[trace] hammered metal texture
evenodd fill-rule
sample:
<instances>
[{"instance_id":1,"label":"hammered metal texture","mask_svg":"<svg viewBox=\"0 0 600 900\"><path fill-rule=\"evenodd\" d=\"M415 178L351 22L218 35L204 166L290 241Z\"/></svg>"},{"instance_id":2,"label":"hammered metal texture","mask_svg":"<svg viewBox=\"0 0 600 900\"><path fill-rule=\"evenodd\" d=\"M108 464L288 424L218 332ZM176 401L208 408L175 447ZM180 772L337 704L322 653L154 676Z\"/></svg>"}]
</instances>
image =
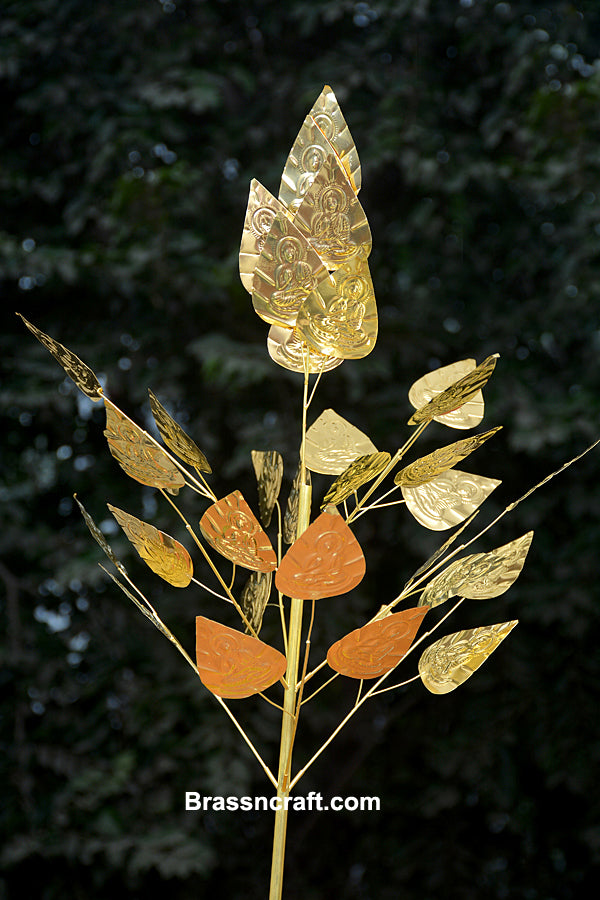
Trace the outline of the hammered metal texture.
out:
<instances>
[{"instance_id":1,"label":"hammered metal texture","mask_svg":"<svg viewBox=\"0 0 600 900\"><path fill-rule=\"evenodd\" d=\"M401 490L408 509L421 525L431 530L442 531L460 524L480 506L501 481L469 473L456 469L451 469L416 487L401 486Z\"/></svg>"},{"instance_id":2,"label":"hammered metal texture","mask_svg":"<svg viewBox=\"0 0 600 900\"><path fill-rule=\"evenodd\" d=\"M146 562L149 568L170 584L176 587L183 588L188 586L193 576L193 566L191 558L187 550L178 541L151 525L107 503L109 509L142 559Z\"/></svg>"},{"instance_id":3,"label":"hammered metal texture","mask_svg":"<svg viewBox=\"0 0 600 900\"><path fill-rule=\"evenodd\" d=\"M390 461L391 455L386 452L379 452L367 455L358 458L336 479L325 496L321 508L331 504L338 505L353 494L359 488L380 474Z\"/></svg>"},{"instance_id":4,"label":"hammered metal texture","mask_svg":"<svg viewBox=\"0 0 600 900\"><path fill-rule=\"evenodd\" d=\"M273 571L277 566L277 558L269 540L240 491L236 490L209 507L200 520L200 526L202 533L211 546L227 559L245 568L256 571Z\"/></svg>"},{"instance_id":5,"label":"hammered metal texture","mask_svg":"<svg viewBox=\"0 0 600 900\"><path fill-rule=\"evenodd\" d=\"M260 631L264 614L271 591L272 581L272 572L257 572L252 572L241 593L240 603L242 610L255 634L258 635ZM247 624L245 631L250 633L250 628Z\"/></svg>"},{"instance_id":6,"label":"hammered metal texture","mask_svg":"<svg viewBox=\"0 0 600 900\"><path fill-rule=\"evenodd\" d=\"M253 179L250 185L249 195L241 242L239 257L239 268L241 281L248 292L252 295L253 289L254 272L275 216L279 213L284 216L288 215L286 207L275 197L257 180Z\"/></svg>"},{"instance_id":7,"label":"hammered metal texture","mask_svg":"<svg viewBox=\"0 0 600 900\"><path fill-rule=\"evenodd\" d=\"M454 690L462 684L482 665L516 625L518 620L461 631L441 638L425 650L419 659L418 669L424 686L433 694L445 694Z\"/></svg>"},{"instance_id":8,"label":"hammered metal texture","mask_svg":"<svg viewBox=\"0 0 600 900\"><path fill-rule=\"evenodd\" d=\"M510 588L521 572L533 537L533 530L513 541L486 553L473 554L455 561L429 583L420 598L419 605L437 606L446 601L451 597L459 595L471 599L486 599L499 596Z\"/></svg>"},{"instance_id":9,"label":"hammered metal texture","mask_svg":"<svg viewBox=\"0 0 600 900\"><path fill-rule=\"evenodd\" d=\"M263 527L269 527L274 507L279 495L283 474L283 461L281 455L276 451L261 451L251 450L251 456L258 486L259 514Z\"/></svg>"},{"instance_id":10,"label":"hammered metal texture","mask_svg":"<svg viewBox=\"0 0 600 900\"><path fill-rule=\"evenodd\" d=\"M327 653L327 662L332 669L345 676L360 679L369 679L378 678L395 667L405 655L412 643L428 608L424 607L417 607L389 615L383 619L368 624L351 632L330 647Z\"/></svg>"},{"instance_id":11,"label":"hammered metal texture","mask_svg":"<svg viewBox=\"0 0 600 900\"><path fill-rule=\"evenodd\" d=\"M430 421L437 417L454 411L479 393L481 389L487 382L493 372L499 354L494 354L485 360L471 372L465 375L442 391L424 406L416 411L408 422L410 426Z\"/></svg>"},{"instance_id":12,"label":"hammered metal texture","mask_svg":"<svg viewBox=\"0 0 600 900\"><path fill-rule=\"evenodd\" d=\"M319 516L293 544L283 558L275 576L275 583L278 590L289 597L306 600L337 596L353 589L363 579L366 569L365 559L361 547L342 517L333 506Z\"/></svg>"},{"instance_id":13,"label":"hammered metal texture","mask_svg":"<svg viewBox=\"0 0 600 900\"><path fill-rule=\"evenodd\" d=\"M305 361L307 361L309 374L316 374L329 371L341 364L345 360L332 356L326 356L312 349L305 343L297 329L273 325L269 331L267 339L267 348L271 359L279 365L291 371L303 374L305 370Z\"/></svg>"},{"instance_id":14,"label":"hammered metal texture","mask_svg":"<svg viewBox=\"0 0 600 900\"><path fill-rule=\"evenodd\" d=\"M307 430L305 446L305 462L307 467L315 473L335 475L342 474L353 461L359 457L377 452L377 448L366 435L338 414L332 409L326 409Z\"/></svg>"},{"instance_id":15,"label":"hammered metal texture","mask_svg":"<svg viewBox=\"0 0 600 900\"><path fill-rule=\"evenodd\" d=\"M228 699L238 699L251 696L268 688L283 676L287 667L286 659L279 651L258 639L199 615L196 619L196 659L201 682L215 695Z\"/></svg>"},{"instance_id":16,"label":"hammered metal texture","mask_svg":"<svg viewBox=\"0 0 600 900\"><path fill-rule=\"evenodd\" d=\"M166 445L184 462L205 473L209 474L213 471L203 452L170 415L158 400L150 389L149 392L150 407L159 432Z\"/></svg>"},{"instance_id":17,"label":"hammered metal texture","mask_svg":"<svg viewBox=\"0 0 600 900\"><path fill-rule=\"evenodd\" d=\"M415 409L423 407L452 384L471 372L477 367L474 359L465 359L437 369L426 374L416 381L409 390L408 399ZM468 429L476 426L482 421L484 413L484 400L482 391L478 391L459 408L447 413L433 416L434 420L453 428L460 429Z\"/></svg>"},{"instance_id":18,"label":"hammered metal texture","mask_svg":"<svg viewBox=\"0 0 600 900\"><path fill-rule=\"evenodd\" d=\"M93 371L80 359L67 348L40 330L26 319L22 314L17 313L29 330L55 358L80 390L93 401L101 400L101 385Z\"/></svg>"},{"instance_id":19,"label":"hammered metal texture","mask_svg":"<svg viewBox=\"0 0 600 900\"><path fill-rule=\"evenodd\" d=\"M279 192L279 199L288 209L293 216L301 204L307 191L311 187L325 160L328 156L335 153L335 149L316 122L311 116L307 116L303 123L287 158L282 175Z\"/></svg>"},{"instance_id":20,"label":"hammered metal texture","mask_svg":"<svg viewBox=\"0 0 600 900\"><path fill-rule=\"evenodd\" d=\"M106 405L106 429L104 433L112 455L127 474L142 484L175 492L185 484L183 476L161 448L152 441L150 437L131 420L113 407Z\"/></svg>"},{"instance_id":21,"label":"hammered metal texture","mask_svg":"<svg viewBox=\"0 0 600 900\"><path fill-rule=\"evenodd\" d=\"M378 316L372 281L366 259L358 255L337 269L330 278L321 282L301 304L297 318L297 329L309 345L320 352L348 359L359 359L369 354L375 345L378 331Z\"/></svg>"},{"instance_id":22,"label":"hammered metal texture","mask_svg":"<svg viewBox=\"0 0 600 900\"><path fill-rule=\"evenodd\" d=\"M283 525L283 539L285 543L292 544L296 539L297 535L299 504L301 477L301 464L297 469L287 502ZM310 486L311 484L311 475L309 470L305 468L305 483Z\"/></svg>"},{"instance_id":23,"label":"hammered metal texture","mask_svg":"<svg viewBox=\"0 0 600 900\"><path fill-rule=\"evenodd\" d=\"M401 486L416 487L449 470L473 452L503 427L499 426L486 432L462 439L454 443L438 449L430 454L417 460L398 472L394 479L395 483Z\"/></svg>"}]
</instances>

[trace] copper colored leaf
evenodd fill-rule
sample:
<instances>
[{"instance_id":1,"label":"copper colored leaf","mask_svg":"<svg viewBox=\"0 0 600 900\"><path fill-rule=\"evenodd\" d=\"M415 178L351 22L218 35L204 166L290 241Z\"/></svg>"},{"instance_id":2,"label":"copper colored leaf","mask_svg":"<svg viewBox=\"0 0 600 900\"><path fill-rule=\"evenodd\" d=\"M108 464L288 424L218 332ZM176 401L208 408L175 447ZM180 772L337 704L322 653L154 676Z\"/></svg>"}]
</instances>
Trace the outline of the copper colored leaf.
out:
<instances>
[{"instance_id":1,"label":"copper colored leaf","mask_svg":"<svg viewBox=\"0 0 600 900\"><path fill-rule=\"evenodd\" d=\"M299 465L297 469L287 502L283 526L283 538L286 544L291 544L296 540L297 534L300 489L301 479L301 466ZM306 485L311 485L311 475L309 470L305 468Z\"/></svg>"},{"instance_id":2,"label":"copper colored leaf","mask_svg":"<svg viewBox=\"0 0 600 900\"><path fill-rule=\"evenodd\" d=\"M457 469L451 469L416 487L402 486L401 490L408 509L421 525L429 529L439 531L448 529L462 522L475 511L501 482L497 480L461 471Z\"/></svg>"},{"instance_id":3,"label":"copper colored leaf","mask_svg":"<svg viewBox=\"0 0 600 900\"><path fill-rule=\"evenodd\" d=\"M317 473L339 475L358 457L377 452L377 448L366 435L331 409L326 409L309 428L306 434L305 461L308 468Z\"/></svg>"},{"instance_id":4,"label":"copper colored leaf","mask_svg":"<svg viewBox=\"0 0 600 900\"><path fill-rule=\"evenodd\" d=\"M260 631L264 613L270 596L272 583L272 572L259 572L253 571L241 592L241 607L256 636ZM247 625L246 632L251 631Z\"/></svg>"},{"instance_id":5,"label":"copper colored leaf","mask_svg":"<svg viewBox=\"0 0 600 900\"><path fill-rule=\"evenodd\" d=\"M435 418L451 412L459 408L477 394L487 382L493 371L499 354L494 354L489 357L472 371L450 385L426 404L415 412L408 422L410 426L430 421Z\"/></svg>"},{"instance_id":6,"label":"copper colored leaf","mask_svg":"<svg viewBox=\"0 0 600 900\"><path fill-rule=\"evenodd\" d=\"M126 416L107 404L106 411L106 429L104 433L107 439L110 452L127 474L142 484L175 492L185 484L183 476L159 445L145 432Z\"/></svg>"},{"instance_id":7,"label":"copper colored leaf","mask_svg":"<svg viewBox=\"0 0 600 900\"><path fill-rule=\"evenodd\" d=\"M294 543L283 558L275 577L276 588L282 593L293 598L308 600L340 595L353 589L364 577L366 566L365 559L360 545L336 508L332 506L322 513L303 533Z\"/></svg>"},{"instance_id":8,"label":"copper colored leaf","mask_svg":"<svg viewBox=\"0 0 600 900\"><path fill-rule=\"evenodd\" d=\"M464 359L431 371L416 381L411 387L408 394L409 402L417 409L423 407L430 401L438 396L447 388L476 369L476 363L474 359ZM479 390L458 408L443 414L437 414L433 416L434 420L453 428L460 429L467 429L477 426L483 419L485 405L482 391Z\"/></svg>"},{"instance_id":9,"label":"copper colored leaf","mask_svg":"<svg viewBox=\"0 0 600 900\"><path fill-rule=\"evenodd\" d=\"M424 686L433 694L445 694L454 690L468 679L489 657L519 621L514 620L507 622L462 631L443 637L427 648L420 657L418 668Z\"/></svg>"},{"instance_id":10,"label":"copper colored leaf","mask_svg":"<svg viewBox=\"0 0 600 900\"><path fill-rule=\"evenodd\" d=\"M260 518L264 527L269 527L274 507L279 495L283 474L283 461L281 455L276 451L260 451L252 450L251 455L254 469L258 484L258 493Z\"/></svg>"},{"instance_id":11,"label":"copper colored leaf","mask_svg":"<svg viewBox=\"0 0 600 900\"><path fill-rule=\"evenodd\" d=\"M415 461L396 474L394 480L397 485L411 487L416 487L427 482L450 469L473 452L503 427L499 426L486 432L462 439L454 443L438 449L430 454Z\"/></svg>"},{"instance_id":12,"label":"copper colored leaf","mask_svg":"<svg viewBox=\"0 0 600 900\"><path fill-rule=\"evenodd\" d=\"M352 495L358 488L367 483L381 473L389 463L391 458L390 454L385 451L358 457L334 482L325 496L322 504L322 508L330 504L339 504Z\"/></svg>"},{"instance_id":13,"label":"copper colored leaf","mask_svg":"<svg viewBox=\"0 0 600 900\"><path fill-rule=\"evenodd\" d=\"M279 651L254 637L245 634L199 615L196 619L196 660L201 681L211 692L223 698L233 699L244 698L265 690L283 676L287 667L286 659Z\"/></svg>"},{"instance_id":14,"label":"copper colored leaf","mask_svg":"<svg viewBox=\"0 0 600 900\"><path fill-rule=\"evenodd\" d=\"M352 631L329 648L327 655L327 661L330 667L339 673L352 678L367 679L378 678L395 667L405 655L414 639L428 607L417 607L396 613Z\"/></svg>"},{"instance_id":15,"label":"copper colored leaf","mask_svg":"<svg viewBox=\"0 0 600 900\"><path fill-rule=\"evenodd\" d=\"M158 400L150 389L149 392L150 407L158 429L166 445L184 462L203 472L210 474L212 470L204 454L196 444L170 415Z\"/></svg>"},{"instance_id":16,"label":"copper colored leaf","mask_svg":"<svg viewBox=\"0 0 600 900\"><path fill-rule=\"evenodd\" d=\"M241 493L236 490L209 507L200 520L200 528L206 540L222 555L234 563L251 570L265 572L274 570L277 566L277 558L269 540Z\"/></svg>"},{"instance_id":17,"label":"copper colored leaf","mask_svg":"<svg viewBox=\"0 0 600 900\"><path fill-rule=\"evenodd\" d=\"M187 550L178 541L151 525L107 503L109 509L142 559L146 562L149 568L170 584L176 587L187 587L193 575L193 566L191 558Z\"/></svg>"},{"instance_id":18,"label":"copper colored leaf","mask_svg":"<svg viewBox=\"0 0 600 900\"><path fill-rule=\"evenodd\" d=\"M80 390L93 401L97 401L101 399L102 388L94 372L73 353L61 344L40 330L19 313L17 313L27 327L55 358Z\"/></svg>"},{"instance_id":19,"label":"copper colored leaf","mask_svg":"<svg viewBox=\"0 0 600 900\"><path fill-rule=\"evenodd\" d=\"M127 574L124 566L118 559L101 531L83 505L79 500L75 494L74 497L81 512L85 522L91 534L96 541L110 560L123 575Z\"/></svg>"}]
</instances>

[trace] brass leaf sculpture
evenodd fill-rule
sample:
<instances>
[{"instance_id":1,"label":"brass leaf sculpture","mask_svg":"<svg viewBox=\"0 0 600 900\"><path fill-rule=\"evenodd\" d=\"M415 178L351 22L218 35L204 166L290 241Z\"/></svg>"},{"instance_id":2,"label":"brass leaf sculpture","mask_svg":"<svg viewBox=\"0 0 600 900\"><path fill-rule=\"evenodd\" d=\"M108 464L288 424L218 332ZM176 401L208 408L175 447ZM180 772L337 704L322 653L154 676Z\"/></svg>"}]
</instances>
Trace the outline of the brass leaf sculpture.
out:
<instances>
[{"instance_id":1,"label":"brass leaf sculpture","mask_svg":"<svg viewBox=\"0 0 600 900\"><path fill-rule=\"evenodd\" d=\"M297 329L273 325L269 331L267 339L267 350L272 360L282 367L294 372L303 373L307 366L309 374L325 373L340 365L344 360L338 357L324 355L308 346Z\"/></svg>"},{"instance_id":2,"label":"brass leaf sculpture","mask_svg":"<svg viewBox=\"0 0 600 900\"><path fill-rule=\"evenodd\" d=\"M274 507L279 495L283 474L283 461L281 455L276 451L261 451L251 450L251 457L258 485L259 514L263 527L269 527Z\"/></svg>"},{"instance_id":3,"label":"brass leaf sculpture","mask_svg":"<svg viewBox=\"0 0 600 900\"><path fill-rule=\"evenodd\" d=\"M283 558L275 576L275 583L278 590L287 596L305 600L310 600L340 595L353 589L363 579L366 569L365 558L358 542L335 507L331 506L320 515L315 520L292 545Z\"/></svg>"},{"instance_id":4,"label":"brass leaf sculpture","mask_svg":"<svg viewBox=\"0 0 600 900\"><path fill-rule=\"evenodd\" d=\"M428 647L420 657L418 668L424 686L433 694L445 694L454 690L465 682L487 659L518 623L518 619L507 622L466 630L445 636Z\"/></svg>"},{"instance_id":5,"label":"brass leaf sculpture","mask_svg":"<svg viewBox=\"0 0 600 900\"><path fill-rule=\"evenodd\" d=\"M335 95L329 84L325 86L309 112L309 116L313 119L335 150L346 170L354 187L357 194L361 186L361 168L355 144Z\"/></svg>"},{"instance_id":6,"label":"brass leaf sculpture","mask_svg":"<svg viewBox=\"0 0 600 900\"><path fill-rule=\"evenodd\" d=\"M287 501L283 527L283 538L286 544L291 544L296 540L298 520L301 477L301 464L297 469ZM311 475L309 470L305 468L305 483L310 486L311 484Z\"/></svg>"},{"instance_id":7,"label":"brass leaf sculpture","mask_svg":"<svg viewBox=\"0 0 600 900\"><path fill-rule=\"evenodd\" d=\"M405 655L412 643L428 608L424 607L417 607L392 614L384 618L370 623L349 633L329 648L327 655L327 662L332 669L345 676L360 679L369 679L378 678L395 667Z\"/></svg>"},{"instance_id":8,"label":"brass leaf sculpture","mask_svg":"<svg viewBox=\"0 0 600 900\"><path fill-rule=\"evenodd\" d=\"M255 634L258 635L260 631L264 614L271 591L272 581L272 572L259 572L253 571L241 592L241 608ZM245 631L250 632L248 624Z\"/></svg>"},{"instance_id":9,"label":"brass leaf sculpture","mask_svg":"<svg viewBox=\"0 0 600 900\"><path fill-rule=\"evenodd\" d=\"M127 474L142 484L175 492L185 484L183 476L166 454L153 440L150 436L125 415L108 404L106 410L106 429L104 433L112 455Z\"/></svg>"},{"instance_id":10,"label":"brass leaf sculpture","mask_svg":"<svg viewBox=\"0 0 600 900\"><path fill-rule=\"evenodd\" d=\"M356 458L377 452L377 448L366 435L338 414L332 409L326 409L315 421L306 432L305 459L306 466L315 473L335 475L342 474Z\"/></svg>"},{"instance_id":11,"label":"brass leaf sculpture","mask_svg":"<svg viewBox=\"0 0 600 900\"><path fill-rule=\"evenodd\" d=\"M16 313L31 332L54 357L64 369L66 373L83 393L94 402L100 400L102 395L102 390L99 380L91 369L78 357L64 346L40 330L26 319L21 313Z\"/></svg>"},{"instance_id":12,"label":"brass leaf sculpture","mask_svg":"<svg viewBox=\"0 0 600 900\"><path fill-rule=\"evenodd\" d=\"M417 410L423 407L447 388L476 368L476 363L474 359L465 359L434 370L421 377L411 387L408 394L409 401ZM458 408L450 412L433 415L434 420L453 428L460 429L467 429L477 426L483 419L485 405L482 391L479 390Z\"/></svg>"},{"instance_id":13,"label":"brass leaf sculpture","mask_svg":"<svg viewBox=\"0 0 600 900\"><path fill-rule=\"evenodd\" d=\"M223 698L232 699L244 698L265 690L284 675L287 663L285 656L269 645L258 639L199 615L196 619L196 657L199 675L202 682L212 693Z\"/></svg>"},{"instance_id":14,"label":"brass leaf sculpture","mask_svg":"<svg viewBox=\"0 0 600 900\"><path fill-rule=\"evenodd\" d=\"M401 491L408 509L421 525L429 529L439 531L449 529L462 522L480 506L501 481L469 473L456 469L451 469L416 487L401 486Z\"/></svg>"},{"instance_id":15,"label":"brass leaf sculpture","mask_svg":"<svg viewBox=\"0 0 600 900\"><path fill-rule=\"evenodd\" d=\"M309 115L305 119L296 138L286 161L282 175L279 192L279 199L288 209L293 216L301 204L305 195L313 183L327 157L335 153L335 149L314 119Z\"/></svg>"},{"instance_id":16,"label":"brass leaf sculpture","mask_svg":"<svg viewBox=\"0 0 600 900\"><path fill-rule=\"evenodd\" d=\"M246 215L244 223L239 256L239 267L241 281L248 292L252 295L253 289L254 273L258 260L263 249L266 237L269 233L274 219L277 214L288 215L286 207L275 197L258 180L252 179L250 186Z\"/></svg>"},{"instance_id":17,"label":"brass leaf sculpture","mask_svg":"<svg viewBox=\"0 0 600 900\"><path fill-rule=\"evenodd\" d=\"M340 266L330 278L321 280L300 305L297 317L297 327L304 340L314 349L322 353L348 359L360 359L369 354L375 345L378 331L378 317L373 285L366 259L360 253Z\"/></svg>"},{"instance_id":18,"label":"brass leaf sculpture","mask_svg":"<svg viewBox=\"0 0 600 900\"><path fill-rule=\"evenodd\" d=\"M200 528L205 538L215 550L234 563L251 570L265 572L274 570L277 566L277 558L269 540L240 491L236 490L210 506L200 520Z\"/></svg>"},{"instance_id":19,"label":"brass leaf sculpture","mask_svg":"<svg viewBox=\"0 0 600 900\"><path fill-rule=\"evenodd\" d=\"M498 426L486 432L465 438L437 450L428 455L413 462L396 474L394 480L396 484L401 486L416 487L427 482L450 469L473 452L492 436L500 430L502 426Z\"/></svg>"},{"instance_id":20,"label":"brass leaf sculpture","mask_svg":"<svg viewBox=\"0 0 600 900\"><path fill-rule=\"evenodd\" d=\"M521 572L533 537L533 530L513 541L489 552L473 554L456 560L429 583L420 597L419 605L437 606L446 601L451 597L460 595L470 599L486 599L499 596L511 587Z\"/></svg>"},{"instance_id":21,"label":"brass leaf sculpture","mask_svg":"<svg viewBox=\"0 0 600 900\"><path fill-rule=\"evenodd\" d=\"M149 524L107 503L109 509L142 559L146 562L150 569L173 586L183 588L188 586L193 576L193 566L191 558L185 547L172 537Z\"/></svg>"},{"instance_id":22,"label":"brass leaf sculpture","mask_svg":"<svg viewBox=\"0 0 600 900\"><path fill-rule=\"evenodd\" d=\"M123 575L127 575L124 565L119 561L114 552L101 531L83 505L79 500L75 494L74 498L81 512L85 522L91 534L96 541L110 560Z\"/></svg>"},{"instance_id":23,"label":"brass leaf sculpture","mask_svg":"<svg viewBox=\"0 0 600 900\"><path fill-rule=\"evenodd\" d=\"M358 488L367 483L381 473L390 462L391 456L388 452L378 452L357 458L334 482L325 496L321 505L321 509L330 504L339 504L352 495Z\"/></svg>"},{"instance_id":24,"label":"brass leaf sculpture","mask_svg":"<svg viewBox=\"0 0 600 900\"><path fill-rule=\"evenodd\" d=\"M490 356L473 370L443 390L425 405L416 411L408 421L408 425L415 425L430 421L437 417L454 411L475 396L487 382L493 372L499 353Z\"/></svg>"},{"instance_id":25,"label":"brass leaf sculpture","mask_svg":"<svg viewBox=\"0 0 600 900\"><path fill-rule=\"evenodd\" d=\"M165 443L179 458L199 471L209 474L213 471L204 454L196 444L170 415L158 400L150 389L149 392L150 407L158 429Z\"/></svg>"}]
</instances>

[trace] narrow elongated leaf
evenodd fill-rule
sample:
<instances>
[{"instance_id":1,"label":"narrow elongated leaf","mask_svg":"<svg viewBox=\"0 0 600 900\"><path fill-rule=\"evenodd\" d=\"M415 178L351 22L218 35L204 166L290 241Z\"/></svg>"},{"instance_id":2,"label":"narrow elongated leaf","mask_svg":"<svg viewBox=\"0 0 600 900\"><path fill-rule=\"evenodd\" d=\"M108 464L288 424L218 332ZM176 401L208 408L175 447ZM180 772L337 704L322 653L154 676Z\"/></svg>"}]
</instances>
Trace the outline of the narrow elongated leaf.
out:
<instances>
[{"instance_id":1,"label":"narrow elongated leaf","mask_svg":"<svg viewBox=\"0 0 600 900\"><path fill-rule=\"evenodd\" d=\"M457 381L475 370L476 364L475 359L465 359L434 370L421 377L411 387L408 394L409 401L417 410L423 407ZM458 408L446 413L433 415L434 420L453 428L460 429L468 429L476 426L482 421L485 407L483 393L479 390Z\"/></svg>"},{"instance_id":2,"label":"narrow elongated leaf","mask_svg":"<svg viewBox=\"0 0 600 900\"><path fill-rule=\"evenodd\" d=\"M332 409L326 409L306 431L305 462L308 468L317 473L338 475L344 472L351 463L360 456L376 453L377 449L366 435L338 414Z\"/></svg>"},{"instance_id":3,"label":"narrow elongated leaf","mask_svg":"<svg viewBox=\"0 0 600 900\"><path fill-rule=\"evenodd\" d=\"M463 472L457 469L451 469L416 487L402 486L401 490L408 509L421 525L430 529L439 531L448 529L462 522L477 509L501 482L498 480Z\"/></svg>"},{"instance_id":4,"label":"narrow elongated leaf","mask_svg":"<svg viewBox=\"0 0 600 900\"><path fill-rule=\"evenodd\" d=\"M360 457L352 462L348 468L336 479L325 496L321 508L331 504L339 504L352 495L358 488L367 483L378 475L385 469L391 458L390 454L386 452L378 452Z\"/></svg>"},{"instance_id":5,"label":"narrow elongated leaf","mask_svg":"<svg viewBox=\"0 0 600 900\"><path fill-rule=\"evenodd\" d=\"M255 634L258 635L260 631L264 614L271 591L272 581L272 572L259 572L253 571L241 593L241 607ZM251 633L248 624L245 631Z\"/></svg>"},{"instance_id":6,"label":"narrow elongated leaf","mask_svg":"<svg viewBox=\"0 0 600 900\"><path fill-rule=\"evenodd\" d=\"M27 327L31 332L55 358L80 390L94 402L101 399L102 389L99 381L94 372L78 357L64 346L40 330L19 313L17 313Z\"/></svg>"},{"instance_id":7,"label":"narrow elongated leaf","mask_svg":"<svg viewBox=\"0 0 600 900\"><path fill-rule=\"evenodd\" d=\"M424 457L412 463L397 473L394 480L397 485L411 487L416 487L427 482L450 469L477 449L503 427L499 426L486 432L463 439L439 449Z\"/></svg>"},{"instance_id":8,"label":"narrow elongated leaf","mask_svg":"<svg viewBox=\"0 0 600 900\"><path fill-rule=\"evenodd\" d=\"M178 541L151 525L107 503L109 509L142 559L146 562L149 568L170 584L176 587L187 587L193 575L193 566L191 558L187 550Z\"/></svg>"},{"instance_id":9,"label":"narrow elongated leaf","mask_svg":"<svg viewBox=\"0 0 600 900\"><path fill-rule=\"evenodd\" d=\"M261 521L264 527L269 527L274 507L279 495L283 474L283 461L281 455L276 451L261 451L251 450L251 456L258 484L259 513Z\"/></svg>"},{"instance_id":10,"label":"narrow elongated leaf","mask_svg":"<svg viewBox=\"0 0 600 900\"><path fill-rule=\"evenodd\" d=\"M200 528L207 541L223 556L236 564L248 569L265 572L274 570L277 566L277 558L269 540L240 491L236 490L209 507L200 520Z\"/></svg>"},{"instance_id":11,"label":"narrow elongated leaf","mask_svg":"<svg viewBox=\"0 0 600 900\"><path fill-rule=\"evenodd\" d=\"M478 393L487 382L493 371L499 354L494 354L485 360L471 372L452 384L415 412L408 422L409 425L415 425L430 421L435 418L455 410L460 407Z\"/></svg>"},{"instance_id":12,"label":"narrow elongated leaf","mask_svg":"<svg viewBox=\"0 0 600 900\"><path fill-rule=\"evenodd\" d=\"M106 426L105 435L112 455L127 474L142 484L175 492L185 484L183 476L166 454L146 432L141 429L129 418L109 405L106 405Z\"/></svg>"},{"instance_id":13,"label":"narrow elongated leaf","mask_svg":"<svg viewBox=\"0 0 600 900\"><path fill-rule=\"evenodd\" d=\"M165 443L181 460L197 469L198 471L210 474L212 470L204 454L196 444L170 415L158 400L150 389L149 392L150 407L158 429Z\"/></svg>"},{"instance_id":14,"label":"narrow elongated leaf","mask_svg":"<svg viewBox=\"0 0 600 900\"><path fill-rule=\"evenodd\" d=\"M515 626L519 620L515 620L488 626L484 626L447 635L428 647L420 657L418 668L424 686L433 694L445 694L454 690L468 679L489 657Z\"/></svg>"},{"instance_id":15,"label":"narrow elongated leaf","mask_svg":"<svg viewBox=\"0 0 600 900\"><path fill-rule=\"evenodd\" d=\"M332 669L345 676L360 679L378 678L395 667L405 655L414 639L428 607L417 607L396 613L352 631L330 647L327 653L327 662Z\"/></svg>"},{"instance_id":16,"label":"narrow elongated leaf","mask_svg":"<svg viewBox=\"0 0 600 900\"><path fill-rule=\"evenodd\" d=\"M298 519L301 476L301 464L297 469L287 502L283 526L283 538L286 544L291 544L296 540ZM311 485L311 475L309 469L305 469L306 484Z\"/></svg>"},{"instance_id":17,"label":"narrow elongated leaf","mask_svg":"<svg viewBox=\"0 0 600 900\"><path fill-rule=\"evenodd\" d=\"M111 547L104 537L104 535L91 516L77 497L77 495L73 495L81 512L85 522L91 534L96 541L110 560L123 575L127 574L124 565L119 561Z\"/></svg>"}]
</instances>

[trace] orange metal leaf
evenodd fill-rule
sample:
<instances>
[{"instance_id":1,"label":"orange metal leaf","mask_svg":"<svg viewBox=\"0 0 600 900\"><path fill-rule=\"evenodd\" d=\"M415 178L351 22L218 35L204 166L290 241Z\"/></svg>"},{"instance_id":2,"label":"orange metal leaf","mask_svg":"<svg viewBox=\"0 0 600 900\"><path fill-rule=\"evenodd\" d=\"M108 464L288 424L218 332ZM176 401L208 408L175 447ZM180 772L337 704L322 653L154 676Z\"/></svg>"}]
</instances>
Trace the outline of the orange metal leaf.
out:
<instances>
[{"instance_id":1,"label":"orange metal leaf","mask_svg":"<svg viewBox=\"0 0 600 900\"><path fill-rule=\"evenodd\" d=\"M335 507L331 506L326 509L293 544L284 557L275 576L276 587L281 593L294 598L306 600L340 595L353 589L363 579L366 569L365 558L358 542Z\"/></svg>"},{"instance_id":2,"label":"orange metal leaf","mask_svg":"<svg viewBox=\"0 0 600 900\"><path fill-rule=\"evenodd\" d=\"M329 648L327 655L327 661L330 667L339 673L352 678L367 679L377 678L394 668L405 655L413 641L428 608L424 606L405 610L368 624L349 633Z\"/></svg>"},{"instance_id":3,"label":"orange metal leaf","mask_svg":"<svg viewBox=\"0 0 600 900\"><path fill-rule=\"evenodd\" d=\"M104 433L112 455L128 475L144 485L177 492L185 483L183 476L156 442L125 415L111 406L106 406L106 429Z\"/></svg>"},{"instance_id":4,"label":"orange metal leaf","mask_svg":"<svg viewBox=\"0 0 600 900\"><path fill-rule=\"evenodd\" d=\"M255 638L199 615L196 619L196 658L201 682L215 695L230 699L245 698L264 690L273 684L284 675L287 665L285 656L269 645Z\"/></svg>"},{"instance_id":5,"label":"orange metal leaf","mask_svg":"<svg viewBox=\"0 0 600 900\"><path fill-rule=\"evenodd\" d=\"M251 570L265 572L274 570L277 566L277 558L268 538L240 491L236 490L209 507L200 520L200 528L206 540L222 555L234 563Z\"/></svg>"}]
</instances>

